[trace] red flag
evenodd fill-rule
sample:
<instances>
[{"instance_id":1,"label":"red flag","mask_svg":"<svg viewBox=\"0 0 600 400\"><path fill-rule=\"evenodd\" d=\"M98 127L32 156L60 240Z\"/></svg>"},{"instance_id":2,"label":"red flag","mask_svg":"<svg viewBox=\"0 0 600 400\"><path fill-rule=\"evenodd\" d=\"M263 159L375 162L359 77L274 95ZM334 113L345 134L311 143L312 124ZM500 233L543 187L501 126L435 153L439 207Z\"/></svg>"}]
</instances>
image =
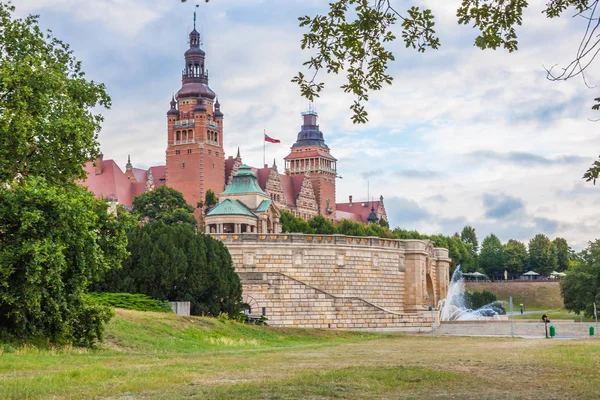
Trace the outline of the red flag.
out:
<instances>
[{"instance_id":1,"label":"red flag","mask_svg":"<svg viewBox=\"0 0 600 400\"><path fill-rule=\"evenodd\" d=\"M280 143L280 140L269 137L267 134L264 134L264 139L266 142L275 143Z\"/></svg>"}]
</instances>

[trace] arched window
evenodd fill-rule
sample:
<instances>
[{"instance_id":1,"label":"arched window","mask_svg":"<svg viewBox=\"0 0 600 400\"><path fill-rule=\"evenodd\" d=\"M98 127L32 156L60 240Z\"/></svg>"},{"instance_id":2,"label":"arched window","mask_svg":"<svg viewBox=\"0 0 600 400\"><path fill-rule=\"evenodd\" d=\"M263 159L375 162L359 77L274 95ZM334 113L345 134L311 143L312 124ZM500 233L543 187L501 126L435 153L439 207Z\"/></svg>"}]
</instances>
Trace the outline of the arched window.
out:
<instances>
[{"instance_id":1,"label":"arched window","mask_svg":"<svg viewBox=\"0 0 600 400\"><path fill-rule=\"evenodd\" d=\"M182 132L178 131L176 133L176 141L180 141L181 139L181 133Z\"/></svg>"}]
</instances>

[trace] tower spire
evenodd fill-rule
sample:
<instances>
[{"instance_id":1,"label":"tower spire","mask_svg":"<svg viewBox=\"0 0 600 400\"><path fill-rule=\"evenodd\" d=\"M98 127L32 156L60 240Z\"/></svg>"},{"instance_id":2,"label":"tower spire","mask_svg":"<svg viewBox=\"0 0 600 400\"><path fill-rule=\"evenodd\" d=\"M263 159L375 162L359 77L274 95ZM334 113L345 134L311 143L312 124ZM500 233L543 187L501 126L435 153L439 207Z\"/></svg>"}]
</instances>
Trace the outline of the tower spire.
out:
<instances>
[{"instance_id":1,"label":"tower spire","mask_svg":"<svg viewBox=\"0 0 600 400\"><path fill-rule=\"evenodd\" d=\"M194 12L193 22L194 30L196 29L196 11L198 9L199 5L197 3L195 7L196 9Z\"/></svg>"}]
</instances>

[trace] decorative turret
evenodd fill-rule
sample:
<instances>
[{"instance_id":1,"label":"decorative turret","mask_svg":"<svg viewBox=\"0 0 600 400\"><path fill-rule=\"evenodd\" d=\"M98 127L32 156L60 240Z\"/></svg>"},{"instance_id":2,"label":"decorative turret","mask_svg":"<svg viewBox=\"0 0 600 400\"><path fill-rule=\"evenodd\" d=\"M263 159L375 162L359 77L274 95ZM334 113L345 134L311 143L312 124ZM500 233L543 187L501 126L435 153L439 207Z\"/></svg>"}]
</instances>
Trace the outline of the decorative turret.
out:
<instances>
[{"instance_id":1,"label":"decorative turret","mask_svg":"<svg viewBox=\"0 0 600 400\"><path fill-rule=\"evenodd\" d=\"M170 108L167 113L167 116L173 116L177 117L179 116L179 112L176 107L177 103L173 95L170 104Z\"/></svg>"},{"instance_id":2,"label":"decorative turret","mask_svg":"<svg viewBox=\"0 0 600 400\"><path fill-rule=\"evenodd\" d=\"M196 112L206 112L207 110L203 103L203 99L202 97L198 97L197 102L197 104L193 111Z\"/></svg>"},{"instance_id":3,"label":"decorative turret","mask_svg":"<svg viewBox=\"0 0 600 400\"><path fill-rule=\"evenodd\" d=\"M285 162L286 174L293 176L303 175L311 181L318 206L319 213L332 221L336 221L335 194L335 180L337 176L336 163L336 158L331 155L329 147L325 143L324 137L317 124L318 114L311 108L307 111L302 113L303 124L290 153L284 158Z\"/></svg>"},{"instance_id":4,"label":"decorative turret","mask_svg":"<svg viewBox=\"0 0 600 400\"><path fill-rule=\"evenodd\" d=\"M130 156L129 154L128 157L128 161L127 161L125 174L129 180L133 182L137 182L137 180L133 171L133 167L131 163Z\"/></svg>"},{"instance_id":5,"label":"decorative turret","mask_svg":"<svg viewBox=\"0 0 600 400\"><path fill-rule=\"evenodd\" d=\"M203 97L213 100L216 95L208 85L208 71L205 67L205 52L200 48L201 40L200 34L195 28L195 21L196 15L194 12L194 28L189 35L189 40L190 48L184 53L185 61L185 65L182 74L182 87L177 93L177 99L192 97Z\"/></svg>"},{"instance_id":6,"label":"decorative turret","mask_svg":"<svg viewBox=\"0 0 600 400\"><path fill-rule=\"evenodd\" d=\"M220 111L220 104L217 97L217 99L215 103L215 109L214 116L217 118L223 118L224 114Z\"/></svg>"},{"instance_id":7,"label":"decorative turret","mask_svg":"<svg viewBox=\"0 0 600 400\"><path fill-rule=\"evenodd\" d=\"M370 223L377 223L379 219L373 205L371 207L371 211L368 216L367 221Z\"/></svg>"}]
</instances>

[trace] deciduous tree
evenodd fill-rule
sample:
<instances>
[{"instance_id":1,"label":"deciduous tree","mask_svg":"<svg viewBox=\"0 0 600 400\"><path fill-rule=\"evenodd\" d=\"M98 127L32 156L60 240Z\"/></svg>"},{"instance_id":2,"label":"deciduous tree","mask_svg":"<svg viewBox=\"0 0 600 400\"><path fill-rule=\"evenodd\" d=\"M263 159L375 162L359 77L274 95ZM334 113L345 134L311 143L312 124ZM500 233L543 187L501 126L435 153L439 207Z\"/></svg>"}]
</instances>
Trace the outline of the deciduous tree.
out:
<instances>
[{"instance_id":1,"label":"deciduous tree","mask_svg":"<svg viewBox=\"0 0 600 400\"><path fill-rule=\"evenodd\" d=\"M580 255L580 261L569 269L566 274L561 280L560 285L566 309L577 314L582 313L589 317L593 316L594 303L600 307L600 239L590 243L588 247Z\"/></svg>"},{"instance_id":2,"label":"deciduous tree","mask_svg":"<svg viewBox=\"0 0 600 400\"><path fill-rule=\"evenodd\" d=\"M106 270L118 266L127 253L125 232L129 225L127 215L118 216L107 213L107 203L97 199L82 186L51 186L44 178L31 176L10 185L0 185L0 331L6 336L23 340L45 339L58 344L71 343L90 346L102 338L103 323L111 316L106 310L85 302L83 296L87 290Z\"/></svg>"},{"instance_id":3,"label":"deciduous tree","mask_svg":"<svg viewBox=\"0 0 600 400\"><path fill-rule=\"evenodd\" d=\"M525 244L519 241L512 239L510 239L504 247L505 261L505 265L508 272L519 273L523 273L526 269L528 264L529 258Z\"/></svg>"},{"instance_id":4,"label":"deciduous tree","mask_svg":"<svg viewBox=\"0 0 600 400\"><path fill-rule=\"evenodd\" d=\"M529 268L538 273L544 275L549 275L552 271L557 269L558 265L557 247L550 241L548 237L542 234L538 234L534 238L530 240L528 248L529 250Z\"/></svg>"},{"instance_id":5,"label":"deciduous tree","mask_svg":"<svg viewBox=\"0 0 600 400\"><path fill-rule=\"evenodd\" d=\"M571 250L567 242L564 238L556 238L553 242L556 247L557 251L557 255L558 261L557 271L564 271L568 269L570 264L570 256Z\"/></svg>"},{"instance_id":6,"label":"deciduous tree","mask_svg":"<svg viewBox=\"0 0 600 400\"><path fill-rule=\"evenodd\" d=\"M482 244L481 251L479 257L479 265L488 276L492 277L504 271L505 263L504 247L498 237L493 234L491 234L485 238Z\"/></svg>"},{"instance_id":7,"label":"deciduous tree","mask_svg":"<svg viewBox=\"0 0 600 400\"><path fill-rule=\"evenodd\" d=\"M146 192L136 197L133 202L133 212L140 221L161 221L167 224L184 223L194 226L197 222L192 214L194 210L185 200L182 193L166 186L162 186L150 191Z\"/></svg>"},{"instance_id":8,"label":"deciduous tree","mask_svg":"<svg viewBox=\"0 0 600 400\"><path fill-rule=\"evenodd\" d=\"M85 177L84 165L99 153L97 137L103 117L97 113L97 107L110 107L110 99L105 90L105 85L86 80L79 61L75 59L68 45L40 29L35 16L29 16L22 19L14 18L14 6L0 2L0 113L0 182L10 181L18 174L24 176L35 175L44 177L49 184L61 184Z\"/></svg>"}]
</instances>

